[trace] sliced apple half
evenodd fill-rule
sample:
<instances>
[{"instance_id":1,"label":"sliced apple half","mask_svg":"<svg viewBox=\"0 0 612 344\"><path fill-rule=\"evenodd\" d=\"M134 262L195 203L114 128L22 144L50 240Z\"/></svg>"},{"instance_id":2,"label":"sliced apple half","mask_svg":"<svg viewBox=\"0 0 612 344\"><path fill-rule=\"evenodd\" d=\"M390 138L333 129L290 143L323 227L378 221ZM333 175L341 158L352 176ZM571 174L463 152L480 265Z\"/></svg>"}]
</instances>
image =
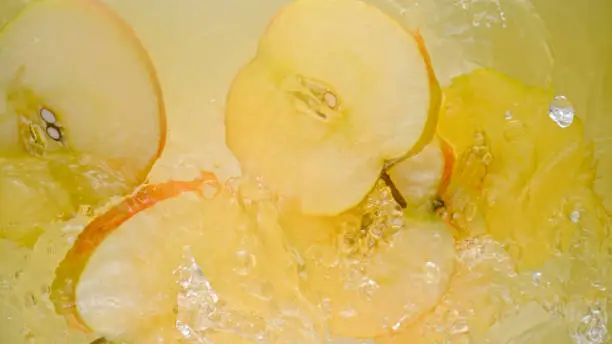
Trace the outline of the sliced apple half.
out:
<instances>
[{"instance_id":1,"label":"sliced apple half","mask_svg":"<svg viewBox=\"0 0 612 344\"><path fill-rule=\"evenodd\" d=\"M429 219L408 219L394 201L389 188L380 180L374 190L360 206L339 216L329 217L304 215L290 208L285 209L281 222L289 241L296 249L304 263L302 274L302 291L311 301L328 312L330 329L334 335L365 339L384 335L415 322L419 317L432 309L446 290L454 269L454 241L445 224L434 216Z\"/></svg>"},{"instance_id":2,"label":"sliced apple half","mask_svg":"<svg viewBox=\"0 0 612 344\"><path fill-rule=\"evenodd\" d=\"M260 40L256 57L237 74L227 97L226 120L227 144L238 159L245 173L262 177L267 185L285 197L295 199L304 213L327 215L337 214L358 204L373 187L385 163L419 151L432 138L439 102L439 91L423 41L418 34L411 34L374 6L357 0L298 0L284 7L273 19Z\"/></svg>"},{"instance_id":3,"label":"sliced apple half","mask_svg":"<svg viewBox=\"0 0 612 344\"><path fill-rule=\"evenodd\" d=\"M42 0L31 3L0 32L0 155L10 159L31 155L48 162L51 173L78 202L87 203L104 200L115 195L128 193L144 180L153 163L160 153L165 141L165 116L160 87L150 59L131 29L113 12L94 0ZM26 165L22 174L28 174Z\"/></svg>"},{"instance_id":4,"label":"sliced apple half","mask_svg":"<svg viewBox=\"0 0 612 344\"><path fill-rule=\"evenodd\" d=\"M438 134L452 146L457 158L450 182L443 195L451 219L467 236L486 231L509 248L521 268L538 268L549 259L563 252L569 252L575 244L593 241L599 246L605 235L606 221L605 209L594 190L596 177L593 147L584 136L582 120L577 116L570 127L561 128L548 114L554 95L548 90L529 86L493 70L482 69L455 78L450 86L444 89L445 101L438 125Z\"/></svg>"}]
</instances>

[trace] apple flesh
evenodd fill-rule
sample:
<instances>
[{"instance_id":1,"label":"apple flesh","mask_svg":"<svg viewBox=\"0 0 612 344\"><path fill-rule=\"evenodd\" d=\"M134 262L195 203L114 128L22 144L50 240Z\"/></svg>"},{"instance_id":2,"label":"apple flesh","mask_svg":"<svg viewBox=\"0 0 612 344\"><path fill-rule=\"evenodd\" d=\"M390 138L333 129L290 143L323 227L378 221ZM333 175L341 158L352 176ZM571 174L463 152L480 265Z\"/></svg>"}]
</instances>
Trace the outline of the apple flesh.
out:
<instances>
[{"instance_id":1,"label":"apple flesh","mask_svg":"<svg viewBox=\"0 0 612 344\"><path fill-rule=\"evenodd\" d=\"M313 322L312 307L297 294L297 270L291 254L286 248L277 220L275 204L264 199L248 203L240 194L254 194L241 186L239 191L229 186L218 188L215 197L207 197L201 188L217 181L210 175L200 180L191 182L173 182L145 188L96 219L83 231L57 270L51 296L57 311L76 327L93 331L111 340L127 341L131 343L148 343L157 341L176 342L182 335L175 326L179 320L199 331L202 321L210 329L201 335L214 342L240 343L236 334L255 337L264 334L272 343L277 336L294 339L305 333L314 333L313 326L302 329L305 323ZM287 316L292 319L280 328L268 325L263 319L285 320ZM292 323L294 313L286 316L282 311L298 310L304 322ZM209 298L204 288L210 288L215 297ZM214 308L214 313L203 313ZM197 297L199 301L194 303L192 297Z\"/></svg>"},{"instance_id":2,"label":"apple flesh","mask_svg":"<svg viewBox=\"0 0 612 344\"><path fill-rule=\"evenodd\" d=\"M239 160L245 174L261 177L268 186L276 192L297 202L302 212L317 215L336 215L358 204L373 187L386 162L398 159L422 148L433 134L439 101L439 92L426 50L419 35L410 33L374 6L357 0L298 0L284 7L272 20L260 40L256 57L241 70L235 78L227 98L226 119L227 145Z\"/></svg>"},{"instance_id":3,"label":"apple flesh","mask_svg":"<svg viewBox=\"0 0 612 344\"><path fill-rule=\"evenodd\" d=\"M449 292L444 294L433 310L429 311L412 324L399 328L395 332L376 339L376 344L425 344L445 342L470 342L483 343L488 341L483 340L485 336L497 319L504 318L508 313L510 307L505 300L510 296L508 290L503 288L491 288L492 285L499 286L507 286L517 281L512 280L516 274L512 261L502 245L489 237L482 236L458 241L456 245L456 261L454 274L448 287ZM469 331L457 331L458 319L469 328ZM491 343L503 343L500 341L491 341Z\"/></svg>"},{"instance_id":4,"label":"apple flesh","mask_svg":"<svg viewBox=\"0 0 612 344\"><path fill-rule=\"evenodd\" d=\"M129 27L113 12L94 0L43 0L31 3L0 32L0 155L10 164L13 159L35 157L42 162L29 164L19 163L23 175L46 164L51 175L71 196L77 204L96 205L113 196L126 194L143 181L164 145L165 135L164 109L160 88L151 62L146 52ZM24 213L23 222L29 221Z\"/></svg>"},{"instance_id":5,"label":"apple flesh","mask_svg":"<svg viewBox=\"0 0 612 344\"><path fill-rule=\"evenodd\" d=\"M386 172L403 201L403 207L412 215L430 213L438 207L444 206L440 197L444 192L449 182L454 163L454 156L447 143L437 137L416 155L400 161L392 165Z\"/></svg>"},{"instance_id":6,"label":"apple flesh","mask_svg":"<svg viewBox=\"0 0 612 344\"><path fill-rule=\"evenodd\" d=\"M438 134L452 146L457 158L450 182L443 195L450 219L463 235L470 236L486 232L509 248L521 269L538 269L548 260L562 252L569 252L578 242L582 248L588 242L598 247L606 231L606 214L600 198L594 191L596 177L593 148L583 135L583 124L578 116L570 127L562 128L547 115L553 95L549 90L529 86L493 70L482 69L455 78L450 86L444 89L445 103L438 125ZM583 228L589 228L589 235L585 235Z\"/></svg>"},{"instance_id":7,"label":"apple flesh","mask_svg":"<svg viewBox=\"0 0 612 344\"><path fill-rule=\"evenodd\" d=\"M125 222L129 220L135 215L142 212L158 203L186 192L201 192L204 185L209 184L216 185L216 176L203 171L201 178L188 182L173 181L162 184L146 186L130 197L112 208L103 215L93 220L79 236L71 249L56 270L56 277L53 283L51 297L57 312L65 317L69 323L77 328L88 329L76 308L75 300L76 296L76 288L83 272L95 250L117 229ZM112 259L106 263L112 264Z\"/></svg>"},{"instance_id":8,"label":"apple flesh","mask_svg":"<svg viewBox=\"0 0 612 344\"><path fill-rule=\"evenodd\" d=\"M350 211L334 217L304 215L293 207L288 206L284 209L281 224L291 244L296 248L304 262L302 290L311 301L328 311L330 329L334 335L356 338L372 338L393 332L395 327L407 326L432 309L446 290L454 269L454 241L445 224L434 216L416 219L406 217L393 199L389 188L380 180L373 191L361 205Z\"/></svg>"}]
</instances>

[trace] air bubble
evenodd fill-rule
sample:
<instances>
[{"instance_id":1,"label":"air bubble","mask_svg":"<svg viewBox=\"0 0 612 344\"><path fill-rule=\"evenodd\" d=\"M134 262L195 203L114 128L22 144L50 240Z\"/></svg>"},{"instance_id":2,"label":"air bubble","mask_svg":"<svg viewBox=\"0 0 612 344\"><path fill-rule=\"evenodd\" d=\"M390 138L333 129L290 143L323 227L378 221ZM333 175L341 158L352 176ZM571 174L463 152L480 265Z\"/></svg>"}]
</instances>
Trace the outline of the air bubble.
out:
<instances>
[{"instance_id":1,"label":"air bubble","mask_svg":"<svg viewBox=\"0 0 612 344\"><path fill-rule=\"evenodd\" d=\"M532 280L535 285L538 286L541 284L542 280L542 273L538 271L536 272L534 272L532 276Z\"/></svg>"},{"instance_id":2,"label":"air bubble","mask_svg":"<svg viewBox=\"0 0 612 344\"><path fill-rule=\"evenodd\" d=\"M562 95L559 95L554 98L550 105L549 110L549 116L559 127L564 128L569 127L573 123L575 111L572 105L566 97Z\"/></svg>"},{"instance_id":3,"label":"air bubble","mask_svg":"<svg viewBox=\"0 0 612 344\"><path fill-rule=\"evenodd\" d=\"M597 308L591 308L589 312L582 317L573 332L573 339L576 344L605 344L608 338L608 334L606 326L607 322L607 316L604 310Z\"/></svg>"}]
</instances>

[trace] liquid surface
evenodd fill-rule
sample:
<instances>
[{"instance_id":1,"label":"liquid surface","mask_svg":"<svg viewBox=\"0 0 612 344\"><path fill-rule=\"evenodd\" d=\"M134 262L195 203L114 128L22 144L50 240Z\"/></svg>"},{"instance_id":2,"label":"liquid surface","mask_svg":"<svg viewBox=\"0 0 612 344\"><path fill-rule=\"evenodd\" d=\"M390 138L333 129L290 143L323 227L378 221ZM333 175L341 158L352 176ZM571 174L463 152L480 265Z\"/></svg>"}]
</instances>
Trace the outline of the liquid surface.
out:
<instances>
[{"instance_id":1,"label":"liquid surface","mask_svg":"<svg viewBox=\"0 0 612 344\"><path fill-rule=\"evenodd\" d=\"M596 344L612 342L610 316L612 309L612 244L609 215L612 210L612 113L612 3L606 0L568 1L562 4L554 0L445 0L427 1L405 0L372 0L408 28L419 27L430 50L440 84L448 88L454 78L482 67L506 74L518 82L550 93L550 101L541 115L552 130L571 130L582 133L577 142L590 148L598 165L592 167L597 208L582 199L583 189L572 189L560 195L553 192L576 178L564 172L542 174L543 196L533 207L546 203L549 198L579 200L582 204L563 203L554 221L580 228L578 239L542 258L539 244L520 246L521 239L535 231L546 232L549 218L528 217L514 220L516 201L507 200L508 208L500 207L490 211L490 217L480 219L470 203L469 182L449 186L461 196L456 220L454 276L435 307L415 321L394 328L399 318L388 323L388 334L374 339L333 338L329 333L329 310L322 297L296 302L289 291L270 302L268 285L262 282L262 275L273 281L297 281L295 285L276 284L274 290L301 290L305 283L297 272L305 262L294 244L270 242L260 231L247 242L229 244L226 260L232 281L239 281L269 311L265 316L223 306L223 296L232 285L219 289L208 276L205 249L214 252L215 246L203 240L200 252L189 251L177 238L174 275L169 279L176 293L176 325L182 343L332 343L336 344L409 343L561 343ZM226 146L224 135L224 106L227 90L237 70L253 56L257 41L272 16L286 1L109 0L105 1L132 26L150 54L161 81L168 113L168 139L166 148L150 174L150 183L192 179L202 170L213 171L221 181L241 175L239 165ZM103 343L98 333L79 333L55 313L49 294L56 267L90 220L105 211L107 206L94 209L72 209L75 217L36 224L36 228L7 236L0 227L0 343ZM527 152L545 152L553 162L567 151L562 141L523 139L522 117L511 108L500 113L499 121L505 123L498 142L494 139L497 123L485 128L484 135L495 143L508 139L520 147L506 150L503 156L521 163ZM241 218L245 223L260 218L270 237L282 237L275 225L276 210L262 206ZM25 5L23 1L3 0L0 4L0 28ZM366 295L379 287L375 276L370 279L356 279L351 287ZM314 245L308 253L328 265L334 260ZM265 206L267 201L259 192L250 192L243 198ZM480 173L480 164L464 169L467 182ZM482 235L487 222L499 230L491 235ZM276 269L285 258L291 265L290 272ZM464 149L466 159L484 151ZM8 211L4 198L0 203L0 218ZM506 233L529 228L521 238ZM226 236L210 234L209 240L231 240ZM54 184L39 192L44 199L46 191L60 188ZM597 217L598 234L588 231L594 224ZM469 234L461 227L469 217ZM364 277L363 271L355 270L353 276ZM526 167L508 172L532 171ZM347 318L351 318L351 308L346 309ZM464 147L479 147L472 142Z\"/></svg>"}]
</instances>

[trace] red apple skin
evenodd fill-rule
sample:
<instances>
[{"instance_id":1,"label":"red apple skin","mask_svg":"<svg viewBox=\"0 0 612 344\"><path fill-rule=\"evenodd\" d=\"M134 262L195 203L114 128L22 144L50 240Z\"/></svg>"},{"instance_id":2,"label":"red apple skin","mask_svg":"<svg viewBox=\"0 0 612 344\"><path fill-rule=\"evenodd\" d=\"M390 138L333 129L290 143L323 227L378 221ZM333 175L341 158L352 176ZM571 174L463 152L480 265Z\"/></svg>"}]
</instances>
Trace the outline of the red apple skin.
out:
<instances>
[{"instance_id":1,"label":"red apple skin","mask_svg":"<svg viewBox=\"0 0 612 344\"><path fill-rule=\"evenodd\" d=\"M438 121L442 98L442 92L438 81L434 71L430 55L425 42L419 30L415 31L410 31L409 34L415 39L424 61L427 69L428 78L429 82L430 96L429 112L427 121L419 139L412 149L400 159L396 160L399 161L417 154L423 150L434 138Z\"/></svg>"},{"instance_id":2,"label":"red apple skin","mask_svg":"<svg viewBox=\"0 0 612 344\"><path fill-rule=\"evenodd\" d=\"M186 192L193 192L202 193L203 186L208 185L215 187L218 193L220 188L218 180L213 173L204 171L199 178L191 181L170 181L160 184L144 186L135 193L89 223L81 233L56 270L50 297L57 313L65 317L69 325L82 332L91 332L77 311L75 298L76 288L80 277L95 249L111 234L123 224L134 216L158 203Z\"/></svg>"}]
</instances>

